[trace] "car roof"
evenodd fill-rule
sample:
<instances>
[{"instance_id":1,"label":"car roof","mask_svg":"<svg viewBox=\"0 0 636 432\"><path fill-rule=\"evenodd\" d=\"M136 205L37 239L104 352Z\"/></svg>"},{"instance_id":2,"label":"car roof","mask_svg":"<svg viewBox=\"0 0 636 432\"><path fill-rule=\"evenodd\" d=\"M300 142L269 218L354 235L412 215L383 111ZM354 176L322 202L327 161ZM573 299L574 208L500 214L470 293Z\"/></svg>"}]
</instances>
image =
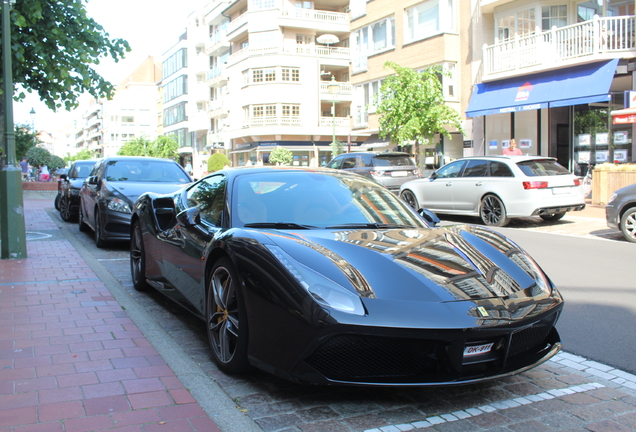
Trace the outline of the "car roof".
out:
<instances>
[{"instance_id":1,"label":"car roof","mask_svg":"<svg viewBox=\"0 0 636 432\"><path fill-rule=\"evenodd\" d=\"M175 161L170 159L144 156L112 156L108 157L105 157L99 160L110 161L114 161L121 160L119 161L130 160L147 160L154 161L171 162L176 163Z\"/></svg>"},{"instance_id":2,"label":"car roof","mask_svg":"<svg viewBox=\"0 0 636 432\"><path fill-rule=\"evenodd\" d=\"M337 156L360 155L386 156L406 156L410 157L410 154L409 154L405 152L374 152L370 151L368 152L358 151L360 152L355 152L343 153Z\"/></svg>"},{"instance_id":3,"label":"car roof","mask_svg":"<svg viewBox=\"0 0 636 432\"><path fill-rule=\"evenodd\" d=\"M285 166L266 166L262 167L229 167L209 174L210 176L223 173L229 177L234 178L243 175L250 174L262 174L266 175L274 173L287 172L305 172L334 175L344 177L352 177L361 178L358 174L351 173L346 171L322 167L317 167L313 168L307 167Z\"/></svg>"},{"instance_id":4,"label":"car roof","mask_svg":"<svg viewBox=\"0 0 636 432\"><path fill-rule=\"evenodd\" d=\"M456 160L486 159L484 160L508 160L514 162L519 162L529 160L557 160L553 157L544 156L530 155L485 155L483 156L468 156L459 158Z\"/></svg>"}]
</instances>

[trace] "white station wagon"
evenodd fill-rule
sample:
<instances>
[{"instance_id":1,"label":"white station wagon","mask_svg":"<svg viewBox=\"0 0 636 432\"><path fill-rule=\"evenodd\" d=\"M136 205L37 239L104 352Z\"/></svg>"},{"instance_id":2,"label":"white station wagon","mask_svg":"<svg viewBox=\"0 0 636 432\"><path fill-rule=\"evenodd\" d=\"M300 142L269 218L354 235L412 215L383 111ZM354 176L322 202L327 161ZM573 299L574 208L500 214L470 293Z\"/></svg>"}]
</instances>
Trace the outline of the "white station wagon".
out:
<instances>
[{"instance_id":1,"label":"white station wagon","mask_svg":"<svg viewBox=\"0 0 636 432\"><path fill-rule=\"evenodd\" d=\"M580 179L558 163L555 158L536 156L478 156L458 159L438 169L427 178L410 181L403 184L400 189L400 197L415 209L424 208L440 214L479 216L485 225L498 226L505 226L511 218L537 216L547 221L559 220L569 211L577 211L585 208L584 198L580 188Z\"/></svg>"}]
</instances>

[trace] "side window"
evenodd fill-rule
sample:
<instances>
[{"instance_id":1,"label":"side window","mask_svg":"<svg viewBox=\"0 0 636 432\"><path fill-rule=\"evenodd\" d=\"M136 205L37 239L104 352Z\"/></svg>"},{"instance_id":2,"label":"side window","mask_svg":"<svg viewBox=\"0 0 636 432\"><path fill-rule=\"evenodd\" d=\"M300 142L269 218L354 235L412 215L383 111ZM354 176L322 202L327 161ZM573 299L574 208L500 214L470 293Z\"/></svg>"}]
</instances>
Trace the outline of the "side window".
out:
<instances>
[{"instance_id":1,"label":"side window","mask_svg":"<svg viewBox=\"0 0 636 432\"><path fill-rule=\"evenodd\" d=\"M187 191L187 204L189 208L198 207L203 221L215 226L220 226L224 207L226 186L226 177L222 175L210 177L205 179Z\"/></svg>"},{"instance_id":2,"label":"side window","mask_svg":"<svg viewBox=\"0 0 636 432\"><path fill-rule=\"evenodd\" d=\"M466 163L466 161L456 161L444 166L437 171L436 178L454 178L459 176L459 174Z\"/></svg>"},{"instance_id":3,"label":"side window","mask_svg":"<svg viewBox=\"0 0 636 432\"><path fill-rule=\"evenodd\" d=\"M348 169L355 168L356 166L356 157L347 157L343 159L342 169Z\"/></svg>"},{"instance_id":4,"label":"side window","mask_svg":"<svg viewBox=\"0 0 636 432\"><path fill-rule=\"evenodd\" d=\"M465 169L461 177L483 177L487 176L488 161L484 160L470 160L467 164Z\"/></svg>"},{"instance_id":5,"label":"side window","mask_svg":"<svg viewBox=\"0 0 636 432\"><path fill-rule=\"evenodd\" d=\"M327 168L338 169L339 169L342 162L342 158L335 158L326 165Z\"/></svg>"},{"instance_id":6,"label":"side window","mask_svg":"<svg viewBox=\"0 0 636 432\"><path fill-rule=\"evenodd\" d=\"M490 164L490 175L493 177L514 177L513 173L509 166L504 163L493 161Z\"/></svg>"},{"instance_id":7,"label":"side window","mask_svg":"<svg viewBox=\"0 0 636 432\"><path fill-rule=\"evenodd\" d=\"M95 176L102 177L105 167L105 161L101 161L95 165L91 173L90 172L90 176Z\"/></svg>"},{"instance_id":8,"label":"side window","mask_svg":"<svg viewBox=\"0 0 636 432\"><path fill-rule=\"evenodd\" d=\"M370 167L374 166L373 165L373 155L362 155L363 166Z\"/></svg>"}]
</instances>

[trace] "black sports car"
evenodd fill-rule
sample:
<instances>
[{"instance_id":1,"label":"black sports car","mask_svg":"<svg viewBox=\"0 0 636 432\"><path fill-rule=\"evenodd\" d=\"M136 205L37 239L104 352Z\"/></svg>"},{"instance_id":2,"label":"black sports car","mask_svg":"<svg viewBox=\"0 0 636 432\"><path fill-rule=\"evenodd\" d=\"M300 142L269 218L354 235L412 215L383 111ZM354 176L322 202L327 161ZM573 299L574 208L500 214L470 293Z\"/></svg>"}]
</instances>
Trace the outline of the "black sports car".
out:
<instances>
[{"instance_id":1,"label":"black sports car","mask_svg":"<svg viewBox=\"0 0 636 432\"><path fill-rule=\"evenodd\" d=\"M61 173L58 182L58 192L55 201L55 207L60 213L61 218L65 221L72 221L78 216L79 210L79 191L84 181L90 174L96 161L94 160L81 160L73 163L67 173Z\"/></svg>"},{"instance_id":2,"label":"black sports car","mask_svg":"<svg viewBox=\"0 0 636 432\"><path fill-rule=\"evenodd\" d=\"M223 372L239 373L253 366L299 383L374 385L445 385L476 382L518 373L543 363L562 348L555 325L563 306L562 297L535 261L511 240L487 228L476 226L435 227L388 190L363 177L337 170L301 168L241 168L219 171L175 193L166 195L146 193L136 201L131 221L131 269L134 286L139 290L154 287L204 320L215 361Z\"/></svg>"}]
</instances>

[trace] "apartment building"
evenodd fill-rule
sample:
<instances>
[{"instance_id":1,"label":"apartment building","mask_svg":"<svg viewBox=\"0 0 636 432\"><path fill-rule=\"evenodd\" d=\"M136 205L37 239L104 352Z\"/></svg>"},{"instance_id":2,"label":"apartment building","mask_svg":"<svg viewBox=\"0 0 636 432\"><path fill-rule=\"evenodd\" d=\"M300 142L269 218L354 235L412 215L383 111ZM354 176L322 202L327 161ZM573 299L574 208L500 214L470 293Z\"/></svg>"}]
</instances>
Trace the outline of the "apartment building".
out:
<instances>
[{"instance_id":1,"label":"apartment building","mask_svg":"<svg viewBox=\"0 0 636 432\"><path fill-rule=\"evenodd\" d=\"M476 46L473 54L476 82L466 113L467 118L472 119L475 152L481 154L499 154L511 138L515 138L523 152L557 157L560 163L578 172L582 165L611 161L630 162L636 159L634 136L635 109L634 76L636 49L636 20L633 1L621 0L576 1L558 0L483 0L472 2L475 29L479 28L483 46Z\"/></svg>"},{"instance_id":2,"label":"apartment building","mask_svg":"<svg viewBox=\"0 0 636 432\"><path fill-rule=\"evenodd\" d=\"M388 60L417 71L433 66L442 66L449 74L440 76L446 103L462 115L468 104L473 81L471 67L471 52L473 44L471 2L455 0L433 0L423 1L401 0L394 1L382 0L367 1L357 0L351 2L351 42L352 49L351 82L354 92L352 128L371 137L359 147L363 149L388 150L397 149L415 153L420 166L438 166L446 160L470 154L470 149L464 150L464 141L470 142L471 121L465 125L466 137L456 130L449 129L450 137L445 137L438 134L431 142L419 143L417 151L410 145L398 148L390 143L390 137L381 138L378 134L379 124L374 102L384 79L395 71L383 67Z\"/></svg>"},{"instance_id":3,"label":"apartment building","mask_svg":"<svg viewBox=\"0 0 636 432\"><path fill-rule=\"evenodd\" d=\"M115 88L115 93L112 100L90 98L89 100L80 104L80 108L76 110L78 117L75 121L75 153L85 149L90 151L96 157L114 156L127 141L136 137L145 137L153 141L157 136L157 119L156 110L158 83L161 78L161 66L150 56Z\"/></svg>"}]
</instances>

